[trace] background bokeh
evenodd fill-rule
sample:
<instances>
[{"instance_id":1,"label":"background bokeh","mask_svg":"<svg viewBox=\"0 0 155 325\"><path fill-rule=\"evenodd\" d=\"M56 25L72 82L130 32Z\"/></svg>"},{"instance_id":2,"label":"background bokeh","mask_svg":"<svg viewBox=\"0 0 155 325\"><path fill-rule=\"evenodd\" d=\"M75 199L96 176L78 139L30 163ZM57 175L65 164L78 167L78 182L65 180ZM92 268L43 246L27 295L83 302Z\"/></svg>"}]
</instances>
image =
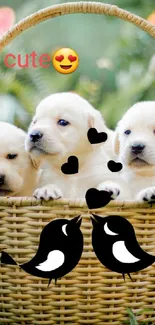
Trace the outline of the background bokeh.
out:
<instances>
[{"instance_id":1,"label":"background bokeh","mask_svg":"<svg viewBox=\"0 0 155 325\"><path fill-rule=\"evenodd\" d=\"M95 107L101 111L109 127L114 128L117 122L125 111L135 102L145 100L155 100L155 40L135 26L130 23L120 20L114 17L95 15L73 14L75 15L68 15L49 20L34 27L25 32L6 47L0 57L0 120L4 120L26 129L34 113L35 108L39 101L49 94L62 91L75 91L91 102ZM23 64L25 61L25 54L31 54L34 49L38 56L45 53L52 55L55 50L62 47L71 47L79 54L80 62L79 67L73 74L67 75L62 75L55 71L52 65L47 70L39 67L35 68L22 69L18 67L11 69L5 67L4 62L5 53L22 54ZM0 0L0 6L9 6L15 9L16 17L16 22L28 15L38 10L51 5L63 2L54 0ZM106 2L120 6L125 9L133 12L145 18L155 11L155 0L110 0Z\"/></svg>"}]
</instances>

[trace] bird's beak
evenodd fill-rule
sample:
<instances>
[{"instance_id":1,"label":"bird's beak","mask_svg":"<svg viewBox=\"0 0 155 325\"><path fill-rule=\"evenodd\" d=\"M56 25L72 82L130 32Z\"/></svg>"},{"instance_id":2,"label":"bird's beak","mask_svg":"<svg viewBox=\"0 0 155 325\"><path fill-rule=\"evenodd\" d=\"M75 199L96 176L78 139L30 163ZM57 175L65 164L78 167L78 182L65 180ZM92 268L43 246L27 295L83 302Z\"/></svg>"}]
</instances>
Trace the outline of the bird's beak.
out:
<instances>
[{"instance_id":1,"label":"bird's beak","mask_svg":"<svg viewBox=\"0 0 155 325\"><path fill-rule=\"evenodd\" d=\"M90 217L92 222L93 227L95 227L97 225L97 221L92 217Z\"/></svg>"},{"instance_id":2,"label":"bird's beak","mask_svg":"<svg viewBox=\"0 0 155 325\"><path fill-rule=\"evenodd\" d=\"M75 223L79 228L80 228L82 220L81 215L80 215L76 217L71 220L71 222Z\"/></svg>"},{"instance_id":3,"label":"bird's beak","mask_svg":"<svg viewBox=\"0 0 155 325\"><path fill-rule=\"evenodd\" d=\"M94 218L91 217L93 225L96 225L96 223L100 223L102 219L103 220L104 219L100 216L93 214L92 213L93 217Z\"/></svg>"}]
</instances>

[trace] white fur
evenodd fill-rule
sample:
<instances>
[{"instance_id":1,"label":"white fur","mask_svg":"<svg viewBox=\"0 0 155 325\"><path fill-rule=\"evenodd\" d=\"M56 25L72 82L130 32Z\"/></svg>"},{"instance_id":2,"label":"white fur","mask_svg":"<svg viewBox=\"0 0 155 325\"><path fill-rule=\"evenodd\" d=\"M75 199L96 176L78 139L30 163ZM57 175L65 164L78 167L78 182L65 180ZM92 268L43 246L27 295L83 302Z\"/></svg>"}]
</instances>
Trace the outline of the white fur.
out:
<instances>
[{"instance_id":1,"label":"white fur","mask_svg":"<svg viewBox=\"0 0 155 325\"><path fill-rule=\"evenodd\" d=\"M33 159L37 164L41 161L43 170L41 180L40 187L34 192L34 196L38 198L44 198L46 201L52 198L56 199L61 197L70 198L84 198L87 190L92 187L103 189L112 192L114 199L119 195L121 188L124 184L123 179L121 182L119 176L109 171L107 167L107 163L113 156L112 142L113 132L108 129L99 111L93 108L87 101L76 94L72 93L60 93L51 95L43 100L37 107L35 116L30 126L26 142L26 149L30 152ZM79 162L79 170L78 174L70 175L64 175L61 170L62 164L66 163L70 155L78 156ZM88 128L95 127L100 132L102 131L108 133L108 139L105 143L97 144L90 144L87 137ZM40 141L35 148L34 148L29 136L33 130L39 130L43 135ZM70 122L70 125L64 127L57 124L59 119L64 119Z\"/></svg>"},{"instance_id":2,"label":"white fur","mask_svg":"<svg viewBox=\"0 0 155 325\"><path fill-rule=\"evenodd\" d=\"M37 171L34 167L29 154L25 151L24 146L26 135L26 133L22 130L13 125L4 122L0 122L0 175L5 175L5 184L0 187L0 196L32 196L32 194L37 185ZM18 154L17 158L11 159L7 159L7 154Z\"/></svg>"},{"instance_id":3,"label":"white fur","mask_svg":"<svg viewBox=\"0 0 155 325\"><path fill-rule=\"evenodd\" d=\"M152 201L152 196L155 195L155 131L155 101L148 101L144 102L140 102L132 106L125 114L119 123L116 129L115 150L118 156L118 159L123 163L124 167L121 174L124 180L126 180L129 185L131 189L132 194L132 198L141 201L145 200L148 201ZM138 157L142 160L133 160L134 157L131 151L131 145L141 143L145 145L145 147L141 154L140 153ZM131 130L131 134L127 135L123 133L126 130Z\"/></svg>"}]
</instances>

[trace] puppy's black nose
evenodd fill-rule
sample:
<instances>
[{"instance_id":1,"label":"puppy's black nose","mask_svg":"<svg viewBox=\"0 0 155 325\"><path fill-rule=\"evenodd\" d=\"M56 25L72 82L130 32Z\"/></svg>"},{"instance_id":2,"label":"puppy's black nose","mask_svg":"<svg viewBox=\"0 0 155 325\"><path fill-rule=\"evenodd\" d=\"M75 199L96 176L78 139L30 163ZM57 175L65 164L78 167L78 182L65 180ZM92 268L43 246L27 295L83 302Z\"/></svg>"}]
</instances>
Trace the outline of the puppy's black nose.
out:
<instances>
[{"instance_id":1,"label":"puppy's black nose","mask_svg":"<svg viewBox=\"0 0 155 325\"><path fill-rule=\"evenodd\" d=\"M38 141L42 138L43 134L39 131L33 131L30 135L30 140L33 142L37 142Z\"/></svg>"},{"instance_id":2,"label":"puppy's black nose","mask_svg":"<svg viewBox=\"0 0 155 325\"><path fill-rule=\"evenodd\" d=\"M138 144L132 145L132 153L137 154L141 153L144 149L145 147L146 146L140 143Z\"/></svg>"},{"instance_id":3,"label":"puppy's black nose","mask_svg":"<svg viewBox=\"0 0 155 325\"><path fill-rule=\"evenodd\" d=\"M5 175L0 174L0 186L4 185L5 177Z\"/></svg>"}]
</instances>

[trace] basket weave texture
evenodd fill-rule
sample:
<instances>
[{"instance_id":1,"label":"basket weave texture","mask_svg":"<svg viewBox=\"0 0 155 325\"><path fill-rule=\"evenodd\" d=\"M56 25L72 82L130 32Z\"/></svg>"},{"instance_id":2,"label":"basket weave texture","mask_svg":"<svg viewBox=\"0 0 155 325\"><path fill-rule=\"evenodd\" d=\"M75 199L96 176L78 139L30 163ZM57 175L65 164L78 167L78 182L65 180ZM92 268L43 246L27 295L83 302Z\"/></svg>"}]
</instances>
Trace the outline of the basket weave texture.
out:
<instances>
[{"instance_id":1,"label":"basket weave texture","mask_svg":"<svg viewBox=\"0 0 155 325\"><path fill-rule=\"evenodd\" d=\"M80 325L84 324L113 325L123 325L127 318L126 307L132 308L136 312L145 308L144 314L137 317L139 321L150 321L151 325L155 325L155 265L132 275L133 283L127 278L125 283L121 275L112 272L104 268L97 259L93 251L91 242L92 226L90 219L90 213L95 213L103 216L117 214L126 218L131 222L135 229L138 242L145 251L155 255L155 208L133 203L110 203L106 208L89 211L83 201L71 201L41 202L31 198L14 198L4 199L0 198L0 251L5 250L19 263L28 262L34 255L38 246L40 233L46 224L56 218L64 218L69 219L81 214L83 219L81 228L84 238L84 249L81 260L74 270L65 277L58 281L56 287L53 283L47 289L47 280L37 278L27 274L17 266L0 266L0 323L18 325ZM77 13L91 13L115 16L134 24L155 38L155 26L140 17L113 5L87 1L83 2L66 3L46 8L27 17L11 28L0 40L0 50L7 46L10 42L24 31L45 20L63 15Z\"/></svg>"},{"instance_id":2,"label":"basket weave texture","mask_svg":"<svg viewBox=\"0 0 155 325\"><path fill-rule=\"evenodd\" d=\"M97 259L93 251L91 240L92 228L90 217L91 212L103 216L115 214L125 217L131 222L135 229L138 241L142 248L147 252L155 255L155 208L144 205L132 203L118 204L114 202L103 208L89 211L85 204L81 201L59 201L46 203L38 201L34 199L25 199L11 198L4 200L0 200L0 250L4 250L10 254L18 263L23 263L30 260L34 255L38 246L40 233L45 225L52 220L56 218L64 218L69 219L80 214L82 215L82 224L81 228L84 238L84 249L81 260L74 270L65 277L58 281L57 285L51 283L50 288L47 288L48 280L41 279L27 274L17 266L0 266L0 323L4 324L41 325L75 324L122 325L127 318L126 311L126 307L130 307L135 311L146 309L137 319L145 321L149 320L151 324L155 324L155 264L140 272L132 274L133 282L127 277L125 283L121 275L110 271L103 267Z\"/></svg>"}]
</instances>

